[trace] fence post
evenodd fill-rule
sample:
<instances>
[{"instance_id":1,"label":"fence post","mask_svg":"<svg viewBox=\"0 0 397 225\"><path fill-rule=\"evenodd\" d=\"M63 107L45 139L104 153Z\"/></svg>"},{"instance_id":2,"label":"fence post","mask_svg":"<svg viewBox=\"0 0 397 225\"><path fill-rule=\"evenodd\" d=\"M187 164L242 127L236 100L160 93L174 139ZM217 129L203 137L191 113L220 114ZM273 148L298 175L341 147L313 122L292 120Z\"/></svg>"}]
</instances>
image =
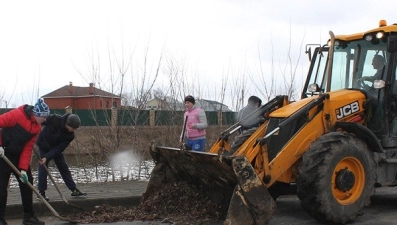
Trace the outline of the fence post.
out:
<instances>
[{"instance_id":1,"label":"fence post","mask_svg":"<svg viewBox=\"0 0 397 225\"><path fill-rule=\"evenodd\" d=\"M117 125L118 115L117 111L118 111L116 107L113 106L111 109L111 125L114 129Z\"/></svg>"},{"instance_id":2,"label":"fence post","mask_svg":"<svg viewBox=\"0 0 397 225\"><path fill-rule=\"evenodd\" d=\"M65 108L65 112L68 114L72 114L72 107L70 106L66 106Z\"/></svg>"},{"instance_id":3,"label":"fence post","mask_svg":"<svg viewBox=\"0 0 397 225\"><path fill-rule=\"evenodd\" d=\"M222 117L223 115L221 110L218 110L217 113L218 121L217 121L219 126L222 127L222 119L223 121Z\"/></svg>"},{"instance_id":4,"label":"fence post","mask_svg":"<svg viewBox=\"0 0 397 225\"><path fill-rule=\"evenodd\" d=\"M155 125L155 110L149 110L149 122L151 127L154 127Z\"/></svg>"}]
</instances>

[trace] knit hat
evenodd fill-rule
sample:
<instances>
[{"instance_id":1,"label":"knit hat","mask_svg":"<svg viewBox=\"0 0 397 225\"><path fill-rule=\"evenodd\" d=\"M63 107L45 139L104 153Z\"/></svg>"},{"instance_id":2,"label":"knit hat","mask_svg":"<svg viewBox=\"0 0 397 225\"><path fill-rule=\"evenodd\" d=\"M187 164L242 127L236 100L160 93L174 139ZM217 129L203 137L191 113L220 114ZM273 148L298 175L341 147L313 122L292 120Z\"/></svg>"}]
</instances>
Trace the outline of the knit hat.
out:
<instances>
[{"instance_id":1,"label":"knit hat","mask_svg":"<svg viewBox=\"0 0 397 225\"><path fill-rule=\"evenodd\" d=\"M71 127L75 129L79 128L79 127L81 123L79 116L75 114L70 114L67 118L66 124Z\"/></svg>"},{"instance_id":2,"label":"knit hat","mask_svg":"<svg viewBox=\"0 0 397 225\"><path fill-rule=\"evenodd\" d=\"M45 103L43 98L39 98L34 106L33 110L33 114L38 117L45 117L49 116L50 112L48 105Z\"/></svg>"},{"instance_id":3,"label":"knit hat","mask_svg":"<svg viewBox=\"0 0 397 225\"><path fill-rule=\"evenodd\" d=\"M185 102L188 101L194 104L195 104L195 100L193 96L189 95L185 97Z\"/></svg>"}]
</instances>

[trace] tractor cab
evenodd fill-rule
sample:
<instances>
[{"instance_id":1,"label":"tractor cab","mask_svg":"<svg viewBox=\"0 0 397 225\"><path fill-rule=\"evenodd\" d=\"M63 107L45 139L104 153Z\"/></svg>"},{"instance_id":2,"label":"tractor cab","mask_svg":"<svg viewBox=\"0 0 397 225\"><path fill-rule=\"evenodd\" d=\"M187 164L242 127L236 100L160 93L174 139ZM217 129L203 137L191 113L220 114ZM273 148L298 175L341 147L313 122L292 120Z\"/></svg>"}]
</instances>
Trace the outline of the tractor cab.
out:
<instances>
[{"instance_id":1,"label":"tractor cab","mask_svg":"<svg viewBox=\"0 0 397 225\"><path fill-rule=\"evenodd\" d=\"M327 92L343 89L355 89L365 94L367 99L364 105L366 109L364 122L367 126L381 141L384 147L393 147L397 146L397 93L396 70L397 28L397 24L386 26L386 22L381 21L379 28L373 29L368 32L350 35L333 36L331 31L331 38L327 45L316 47L312 53L309 48L311 64L303 91L301 97L305 98ZM346 114L350 110L354 110L354 108L346 108Z\"/></svg>"}]
</instances>

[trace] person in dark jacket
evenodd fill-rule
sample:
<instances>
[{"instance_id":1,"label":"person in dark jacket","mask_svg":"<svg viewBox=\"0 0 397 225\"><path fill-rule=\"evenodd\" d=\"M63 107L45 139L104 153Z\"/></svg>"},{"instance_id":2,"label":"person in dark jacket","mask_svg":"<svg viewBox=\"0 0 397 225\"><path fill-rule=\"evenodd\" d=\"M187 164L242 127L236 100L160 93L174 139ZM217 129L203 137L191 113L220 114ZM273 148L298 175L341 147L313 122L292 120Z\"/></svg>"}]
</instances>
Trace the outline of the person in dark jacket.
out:
<instances>
[{"instance_id":1,"label":"person in dark jacket","mask_svg":"<svg viewBox=\"0 0 397 225\"><path fill-rule=\"evenodd\" d=\"M66 185L71 191L71 196L81 196L86 194L77 189L76 184L73 179L64 155L63 152L73 140L75 137L74 131L79 127L81 122L79 116L75 114L66 114L62 116L57 114L51 114L43 124L44 126L37 139L36 144L39 148L41 159L39 162L38 175L38 189L41 195L49 202L49 198L44 194L47 189L47 177L48 175L45 169L42 165L46 165L48 167L50 160L54 160L55 163Z\"/></svg>"},{"instance_id":2,"label":"person in dark jacket","mask_svg":"<svg viewBox=\"0 0 397 225\"><path fill-rule=\"evenodd\" d=\"M252 113L260 107L262 102L261 99L256 96L250 96L248 100L248 104L239 111L237 116L237 120L240 124L241 125L240 132L241 133L246 130L250 129L254 127L258 127L259 125L258 115L252 115ZM251 115L250 118L246 116Z\"/></svg>"},{"instance_id":3,"label":"person in dark jacket","mask_svg":"<svg viewBox=\"0 0 397 225\"><path fill-rule=\"evenodd\" d=\"M41 221L34 215L33 204L33 191L26 183L28 182L33 183L33 179L30 166L32 150L34 144L41 129L41 124L50 113L48 106L43 99L39 99L34 106L24 105L0 115L0 158L1 158L5 155L20 171L21 177L9 166L5 160L0 159L0 221L0 225L7 225L5 218L5 211L7 203L7 189L12 172L16 178L19 184L23 208L23 224L28 225L44 225L45 223Z\"/></svg>"},{"instance_id":4,"label":"person in dark jacket","mask_svg":"<svg viewBox=\"0 0 397 225\"><path fill-rule=\"evenodd\" d=\"M372 76L364 76L359 79L361 81L369 81L373 83L376 80L386 79L385 78L383 74L385 69L385 60L383 56L379 55L375 55L372 60L372 65L375 70L376 68L376 73Z\"/></svg>"}]
</instances>

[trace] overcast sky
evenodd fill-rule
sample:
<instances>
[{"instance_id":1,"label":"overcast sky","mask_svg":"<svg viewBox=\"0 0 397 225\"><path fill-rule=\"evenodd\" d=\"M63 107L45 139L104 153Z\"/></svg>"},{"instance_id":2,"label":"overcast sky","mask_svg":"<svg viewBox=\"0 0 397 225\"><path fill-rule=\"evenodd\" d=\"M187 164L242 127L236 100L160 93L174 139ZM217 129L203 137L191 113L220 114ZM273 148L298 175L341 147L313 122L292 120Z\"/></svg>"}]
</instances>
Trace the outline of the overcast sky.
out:
<instances>
[{"instance_id":1,"label":"overcast sky","mask_svg":"<svg viewBox=\"0 0 397 225\"><path fill-rule=\"evenodd\" d=\"M379 20L384 19L390 24L397 22L393 1L386 1L381 4L375 1L362 0L346 1L317 1L301 0L297 1L269 0L258 1L242 0L202 0L198 1L180 0L112 0L106 1L92 0L46 1L37 0L33 1L0 1L0 22L1 26L0 45L0 97L3 97L0 107L5 107L5 100L10 108L24 103L33 104L37 98L72 82L77 86L87 86L91 79L89 69L93 62L92 57L101 58L101 63L105 63L110 48L115 54L120 55L121 50L135 53L135 58L144 58L143 50L149 46L155 58L160 52L166 52L176 58L186 59L186 63L199 75L214 82L220 82L228 67L236 70L243 65L250 67L250 74L257 74L259 57L263 60L262 64L266 71L272 60L278 63L285 63L288 53L293 63L299 64L297 74L304 78L308 63L304 50L306 44L324 44L328 39L330 30L337 34L349 34L372 29L378 26ZM253 87L250 94L259 94Z\"/></svg>"}]
</instances>

